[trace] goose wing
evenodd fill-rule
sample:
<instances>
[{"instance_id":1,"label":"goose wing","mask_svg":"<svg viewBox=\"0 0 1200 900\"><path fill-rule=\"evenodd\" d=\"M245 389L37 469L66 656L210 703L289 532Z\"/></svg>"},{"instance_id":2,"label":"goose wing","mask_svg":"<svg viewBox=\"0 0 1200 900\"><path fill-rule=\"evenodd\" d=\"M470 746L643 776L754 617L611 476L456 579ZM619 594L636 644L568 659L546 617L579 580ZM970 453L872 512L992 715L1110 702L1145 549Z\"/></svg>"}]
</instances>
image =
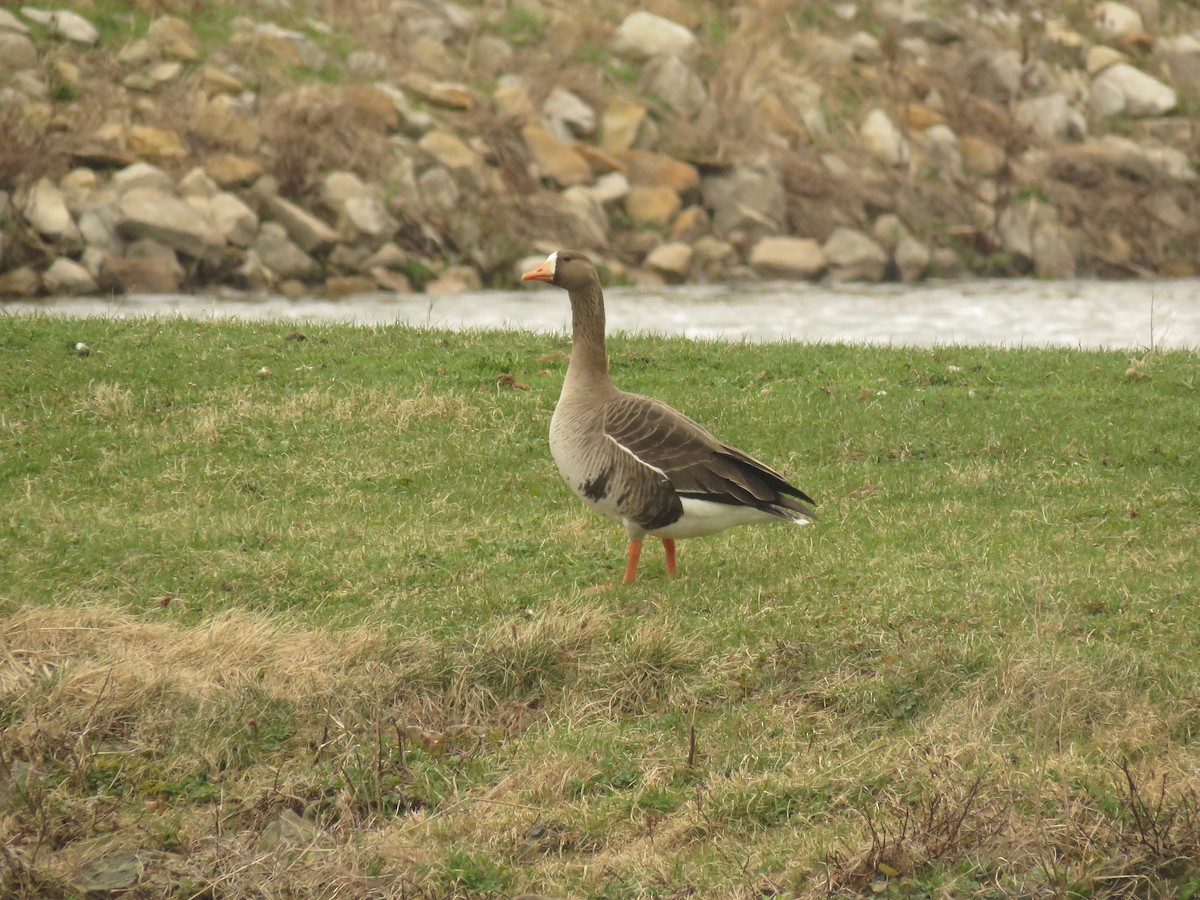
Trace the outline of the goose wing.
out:
<instances>
[{"instance_id":1,"label":"goose wing","mask_svg":"<svg viewBox=\"0 0 1200 900\"><path fill-rule=\"evenodd\" d=\"M778 473L744 453L721 442L702 426L664 403L634 394L623 394L605 407L603 427L607 437L644 465L661 473L679 497L754 507L773 514L780 514L778 507L789 509L811 518L813 501Z\"/></svg>"}]
</instances>

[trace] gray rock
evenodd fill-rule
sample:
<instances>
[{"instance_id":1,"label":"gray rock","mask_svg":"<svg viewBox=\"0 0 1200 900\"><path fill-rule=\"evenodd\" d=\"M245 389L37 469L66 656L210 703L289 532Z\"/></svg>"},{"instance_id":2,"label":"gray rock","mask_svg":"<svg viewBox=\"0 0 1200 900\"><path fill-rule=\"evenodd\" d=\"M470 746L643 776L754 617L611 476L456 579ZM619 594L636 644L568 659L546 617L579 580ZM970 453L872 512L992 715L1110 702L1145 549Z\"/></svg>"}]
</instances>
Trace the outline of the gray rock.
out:
<instances>
[{"instance_id":1,"label":"gray rock","mask_svg":"<svg viewBox=\"0 0 1200 900\"><path fill-rule=\"evenodd\" d=\"M874 35L864 31L859 31L850 37L851 58L856 62L865 63L875 63L883 59L883 55L880 42Z\"/></svg>"},{"instance_id":2,"label":"gray rock","mask_svg":"<svg viewBox=\"0 0 1200 900\"><path fill-rule=\"evenodd\" d=\"M822 247L829 264L831 277L836 281L880 281L885 274L888 262L888 255L873 239L860 231L839 226Z\"/></svg>"},{"instance_id":3,"label":"gray rock","mask_svg":"<svg viewBox=\"0 0 1200 900\"><path fill-rule=\"evenodd\" d=\"M1165 70L1173 86L1194 97L1200 96L1200 36L1190 34L1161 38L1155 44L1152 60L1161 69Z\"/></svg>"},{"instance_id":4,"label":"gray rock","mask_svg":"<svg viewBox=\"0 0 1200 900\"><path fill-rule=\"evenodd\" d=\"M208 200L209 217L215 228L230 244L240 247L250 246L258 230L259 222L257 214L236 195L226 192L218 192Z\"/></svg>"},{"instance_id":5,"label":"gray rock","mask_svg":"<svg viewBox=\"0 0 1200 900\"><path fill-rule=\"evenodd\" d=\"M890 252L895 250L901 239L909 235L908 230L899 217L894 214L888 213L879 216L872 225L872 234L875 240L886 250Z\"/></svg>"},{"instance_id":6,"label":"gray rock","mask_svg":"<svg viewBox=\"0 0 1200 900\"><path fill-rule=\"evenodd\" d=\"M950 22L946 20L950 17L943 15L932 15L924 11L914 10L905 15L902 20L902 26L906 35L937 45L944 45L962 40L962 33Z\"/></svg>"},{"instance_id":7,"label":"gray rock","mask_svg":"<svg viewBox=\"0 0 1200 900\"><path fill-rule=\"evenodd\" d=\"M266 268L281 279L295 278L305 280L314 278L320 274L322 268L311 256L289 238L289 234L285 227L277 222L267 222L262 224L250 248Z\"/></svg>"},{"instance_id":8,"label":"gray rock","mask_svg":"<svg viewBox=\"0 0 1200 900\"><path fill-rule=\"evenodd\" d=\"M1019 124L1034 131L1043 137L1051 140L1082 141L1087 135L1087 124L1083 114L1071 106L1065 94L1059 92L1047 95L1019 101L1014 110L1014 117Z\"/></svg>"},{"instance_id":9,"label":"gray rock","mask_svg":"<svg viewBox=\"0 0 1200 900\"><path fill-rule=\"evenodd\" d=\"M378 248L363 261L363 266L368 271L379 268L394 270L403 270L410 258L399 246L392 242L387 242Z\"/></svg>"},{"instance_id":10,"label":"gray rock","mask_svg":"<svg viewBox=\"0 0 1200 900\"><path fill-rule=\"evenodd\" d=\"M595 110L576 94L562 87L554 87L542 105L542 113L548 130L561 140L569 141L576 137L587 137L593 135L596 129L597 118Z\"/></svg>"},{"instance_id":11,"label":"gray rock","mask_svg":"<svg viewBox=\"0 0 1200 900\"><path fill-rule=\"evenodd\" d=\"M960 277L965 271L964 264L955 251L948 247L941 247L933 250L930 262L930 273L936 277L947 278Z\"/></svg>"},{"instance_id":12,"label":"gray rock","mask_svg":"<svg viewBox=\"0 0 1200 900\"><path fill-rule=\"evenodd\" d=\"M366 196L370 193L370 189L357 175L351 172L338 170L327 173L321 182L321 198L326 207L336 214L340 212L349 199Z\"/></svg>"},{"instance_id":13,"label":"gray rock","mask_svg":"<svg viewBox=\"0 0 1200 900\"><path fill-rule=\"evenodd\" d=\"M0 74L9 75L36 67L38 59L36 48L31 39L25 35L8 31L0 31Z\"/></svg>"},{"instance_id":14,"label":"gray rock","mask_svg":"<svg viewBox=\"0 0 1200 900\"><path fill-rule=\"evenodd\" d=\"M138 188L124 193L120 198L117 210L117 232L127 238L151 238L197 259L212 258L226 243L224 237L212 226L207 217L183 200L153 188Z\"/></svg>"},{"instance_id":15,"label":"gray rock","mask_svg":"<svg viewBox=\"0 0 1200 900\"><path fill-rule=\"evenodd\" d=\"M436 128L426 133L418 142L418 146L435 162L453 173L469 173L474 180L482 165L479 155L462 140L451 132Z\"/></svg>"},{"instance_id":16,"label":"gray rock","mask_svg":"<svg viewBox=\"0 0 1200 900\"><path fill-rule=\"evenodd\" d=\"M948 174L957 180L963 176L963 166L958 137L948 126L939 124L932 126L917 134L914 140L922 155L940 171Z\"/></svg>"},{"instance_id":17,"label":"gray rock","mask_svg":"<svg viewBox=\"0 0 1200 900\"><path fill-rule=\"evenodd\" d=\"M469 266L453 266L440 273L436 279L425 286L425 292L433 294L462 293L480 290L483 284L477 272Z\"/></svg>"},{"instance_id":18,"label":"gray rock","mask_svg":"<svg viewBox=\"0 0 1200 900\"><path fill-rule=\"evenodd\" d=\"M301 817L289 809L285 809L265 826L259 840L258 849L263 852L272 853L289 850L332 849L334 842L330 836L315 824Z\"/></svg>"},{"instance_id":19,"label":"gray rock","mask_svg":"<svg viewBox=\"0 0 1200 900\"><path fill-rule=\"evenodd\" d=\"M62 37L70 41L90 45L94 45L99 39L99 32L92 23L77 13L67 10L44 10L26 6L20 10L22 16L31 21L36 22L47 27L51 34Z\"/></svg>"},{"instance_id":20,"label":"gray rock","mask_svg":"<svg viewBox=\"0 0 1200 900\"><path fill-rule=\"evenodd\" d=\"M486 76L493 76L506 70L511 66L514 54L512 47L507 41L497 35L485 34L479 36L470 47L471 61L475 70Z\"/></svg>"},{"instance_id":21,"label":"gray rock","mask_svg":"<svg viewBox=\"0 0 1200 900\"><path fill-rule=\"evenodd\" d=\"M55 260L42 276L43 285L49 294L66 296L93 293L97 290L97 284L91 273L81 264L64 256Z\"/></svg>"},{"instance_id":22,"label":"gray rock","mask_svg":"<svg viewBox=\"0 0 1200 900\"><path fill-rule=\"evenodd\" d=\"M609 225L608 218L603 206L595 200L587 188L580 186L574 186L563 191L559 199L562 210L570 219L574 230L585 247L599 249L606 245Z\"/></svg>"},{"instance_id":23,"label":"gray rock","mask_svg":"<svg viewBox=\"0 0 1200 900\"><path fill-rule=\"evenodd\" d=\"M67 206L63 193L58 186L44 176L36 182L30 191L23 210L24 218L35 231L48 241L68 245L78 245L81 241L80 233Z\"/></svg>"},{"instance_id":24,"label":"gray rock","mask_svg":"<svg viewBox=\"0 0 1200 900\"><path fill-rule=\"evenodd\" d=\"M459 202L461 195L461 191L451 174L444 168L440 166L433 166L418 177L417 184L421 198L427 206L433 209L448 210L453 209Z\"/></svg>"},{"instance_id":25,"label":"gray rock","mask_svg":"<svg viewBox=\"0 0 1200 900\"><path fill-rule=\"evenodd\" d=\"M348 73L360 79L375 79L383 77L389 69L390 62L387 56L376 51L360 49L351 52L347 57L346 66Z\"/></svg>"},{"instance_id":26,"label":"gray rock","mask_svg":"<svg viewBox=\"0 0 1200 900\"><path fill-rule=\"evenodd\" d=\"M905 234L900 239L895 248L893 256L900 279L904 282L911 282L921 279L928 269L931 261L931 254L928 248L920 241L911 235Z\"/></svg>"},{"instance_id":27,"label":"gray rock","mask_svg":"<svg viewBox=\"0 0 1200 900\"><path fill-rule=\"evenodd\" d=\"M907 141L884 111L876 108L867 115L859 129L860 142L866 150L886 165L895 167L906 164L909 158L909 149Z\"/></svg>"},{"instance_id":28,"label":"gray rock","mask_svg":"<svg viewBox=\"0 0 1200 900\"><path fill-rule=\"evenodd\" d=\"M179 180L178 193L183 197L196 197L211 199L220 191L219 187L202 167L195 167Z\"/></svg>"},{"instance_id":29,"label":"gray rock","mask_svg":"<svg viewBox=\"0 0 1200 900\"><path fill-rule=\"evenodd\" d=\"M1019 202L1005 208L999 215L996 224L996 228L1002 248L1011 256L1018 265L1026 267L1033 261L1033 247L1032 240L1034 215L1037 204Z\"/></svg>"},{"instance_id":30,"label":"gray rock","mask_svg":"<svg viewBox=\"0 0 1200 900\"><path fill-rule=\"evenodd\" d=\"M702 178L701 189L706 206L713 210L713 227L717 236L728 239L735 231L753 238L781 232L785 216L785 195L780 173L773 161L764 157L755 163L739 166L729 173Z\"/></svg>"},{"instance_id":31,"label":"gray rock","mask_svg":"<svg viewBox=\"0 0 1200 900\"><path fill-rule=\"evenodd\" d=\"M382 199L374 194L365 194L348 198L343 204L339 218L339 232L352 238L365 237L371 239L383 239L396 231L397 224L389 215Z\"/></svg>"},{"instance_id":32,"label":"gray rock","mask_svg":"<svg viewBox=\"0 0 1200 900\"><path fill-rule=\"evenodd\" d=\"M164 855L148 850L135 849L110 852L88 862L79 869L73 880L73 886L87 896L108 896L115 892L124 893L137 887L143 880L147 868Z\"/></svg>"},{"instance_id":33,"label":"gray rock","mask_svg":"<svg viewBox=\"0 0 1200 900\"><path fill-rule=\"evenodd\" d=\"M1012 49L996 50L987 49L980 51L969 59L962 80L969 85L973 93L994 102L1006 103L1020 95L1024 68L1020 52Z\"/></svg>"},{"instance_id":34,"label":"gray rock","mask_svg":"<svg viewBox=\"0 0 1200 900\"><path fill-rule=\"evenodd\" d=\"M1076 262L1074 246L1066 229L1057 223L1048 222L1038 225L1033 234L1032 245L1035 273L1039 278L1058 279L1070 279L1076 277Z\"/></svg>"},{"instance_id":35,"label":"gray rock","mask_svg":"<svg viewBox=\"0 0 1200 900\"><path fill-rule=\"evenodd\" d=\"M788 237L765 237L756 244L751 253L749 262L754 271L766 277L776 278L815 279L825 271L829 262L820 244L812 239Z\"/></svg>"},{"instance_id":36,"label":"gray rock","mask_svg":"<svg viewBox=\"0 0 1200 900\"><path fill-rule=\"evenodd\" d=\"M1095 112L1104 117L1123 115L1142 117L1165 115L1176 107L1178 100L1176 90L1134 67L1124 63L1118 63L1107 68L1093 81L1091 89L1091 105Z\"/></svg>"},{"instance_id":37,"label":"gray rock","mask_svg":"<svg viewBox=\"0 0 1200 900\"><path fill-rule=\"evenodd\" d=\"M174 181L162 170L150 164L143 162L137 162L118 171L110 179L109 186L116 194L120 195L136 189L153 189L165 194L175 194Z\"/></svg>"},{"instance_id":38,"label":"gray rock","mask_svg":"<svg viewBox=\"0 0 1200 900\"><path fill-rule=\"evenodd\" d=\"M643 90L660 100L670 109L684 118L693 118L702 109L708 97L704 82L694 69L679 56L673 54L653 60L646 66L642 80Z\"/></svg>"},{"instance_id":39,"label":"gray rock","mask_svg":"<svg viewBox=\"0 0 1200 900\"><path fill-rule=\"evenodd\" d=\"M124 245L117 232L118 213L117 204L113 201L96 204L81 213L78 224L79 230L86 247L108 252L120 256L120 248Z\"/></svg>"},{"instance_id":40,"label":"gray rock","mask_svg":"<svg viewBox=\"0 0 1200 900\"><path fill-rule=\"evenodd\" d=\"M674 54L685 55L693 53L698 45L695 36L688 28L654 14L640 10L629 14L618 28L611 45L613 50L619 55L641 60Z\"/></svg>"},{"instance_id":41,"label":"gray rock","mask_svg":"<svg viewBox=\"0 0 1200 900\"><path fill-rule=\"evenodd\" d=\"M269 193L263 194L259 192L256 184L256 193L260 200L260 217L272 219L281 224L295 243L307 253L324 252L333 246L338 240L337 232L319 218L291 202L277 195Z\"/></svg>"}]
</instances>

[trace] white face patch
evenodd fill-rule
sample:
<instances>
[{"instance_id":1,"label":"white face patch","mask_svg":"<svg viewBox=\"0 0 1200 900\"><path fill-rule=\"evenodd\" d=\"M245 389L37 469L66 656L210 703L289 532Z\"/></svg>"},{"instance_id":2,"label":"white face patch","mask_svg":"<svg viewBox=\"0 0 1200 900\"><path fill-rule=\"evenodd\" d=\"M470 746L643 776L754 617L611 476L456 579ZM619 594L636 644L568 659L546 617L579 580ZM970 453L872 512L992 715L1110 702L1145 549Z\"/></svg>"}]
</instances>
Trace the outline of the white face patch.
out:
<instances>
[{"instance_id":1,"label":"white face patch","mask_svg":"<svg viewBox=\"0 0 1200 900\"><path fill-rule=\"evenodd\" d=\"M543 265L547 268L552 279L556 271L557 255L558 251L556 250L549 255L546 261Z\"/></svg>"}]
</instances>

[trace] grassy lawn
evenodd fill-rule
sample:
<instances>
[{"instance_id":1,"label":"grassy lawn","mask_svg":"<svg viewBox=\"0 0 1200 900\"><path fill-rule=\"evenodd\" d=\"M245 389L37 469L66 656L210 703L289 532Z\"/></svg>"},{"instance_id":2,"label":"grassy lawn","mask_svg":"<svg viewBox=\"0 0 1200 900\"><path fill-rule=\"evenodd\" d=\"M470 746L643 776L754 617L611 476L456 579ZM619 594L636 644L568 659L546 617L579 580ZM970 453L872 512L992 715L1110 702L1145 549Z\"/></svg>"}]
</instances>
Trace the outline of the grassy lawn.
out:
<instances>
[{"instance_id":1,"label":"grassy lawn","mask_svg":"<svg viewBox=\"0 0 1200 900\"><path fill-rule=\"evenodd\" d=\"M1200 876L1200 354L728 344L617 336L610 346L617 383L667 400L790 476L821 504L815 526L744 529L680 545L680 581L664 579L660 548L649 542L637 585L595 594L623 568L624 532L587 512L558 479L544 439L569 350L563 336L480 333L265 324L0 318L0 894L72 898L107 859L136 859L144 897L411 896L743 897L874 893L886 896L1193 896Z\"/></svg>"}]
</instances>

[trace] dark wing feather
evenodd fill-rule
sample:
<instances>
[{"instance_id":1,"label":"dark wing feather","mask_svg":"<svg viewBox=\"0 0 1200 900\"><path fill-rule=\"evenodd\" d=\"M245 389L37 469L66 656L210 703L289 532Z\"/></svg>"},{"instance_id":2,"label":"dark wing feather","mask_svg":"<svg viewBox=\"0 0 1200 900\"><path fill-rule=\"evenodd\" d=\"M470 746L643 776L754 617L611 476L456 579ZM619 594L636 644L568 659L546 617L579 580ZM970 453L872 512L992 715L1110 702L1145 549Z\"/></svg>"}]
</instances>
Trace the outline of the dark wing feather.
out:
<instances>
[{"instance_id":1,"label":"dark wing feather","mask_svg":"<svg viewBox=\"0 0 1200 900\"><path fill-rule=\"evenodd\" d=\"M815 513L803 504L814 504L811 499L776 472L744 453L722 443L702 426L661 402L633 394L623 394L606 406L604 413L604 432L644 463L662 470L678 495L717 502L756 507L770 513L778 513L773 507L789 509L811 518Z\"/></svg>"}]
</instances>

